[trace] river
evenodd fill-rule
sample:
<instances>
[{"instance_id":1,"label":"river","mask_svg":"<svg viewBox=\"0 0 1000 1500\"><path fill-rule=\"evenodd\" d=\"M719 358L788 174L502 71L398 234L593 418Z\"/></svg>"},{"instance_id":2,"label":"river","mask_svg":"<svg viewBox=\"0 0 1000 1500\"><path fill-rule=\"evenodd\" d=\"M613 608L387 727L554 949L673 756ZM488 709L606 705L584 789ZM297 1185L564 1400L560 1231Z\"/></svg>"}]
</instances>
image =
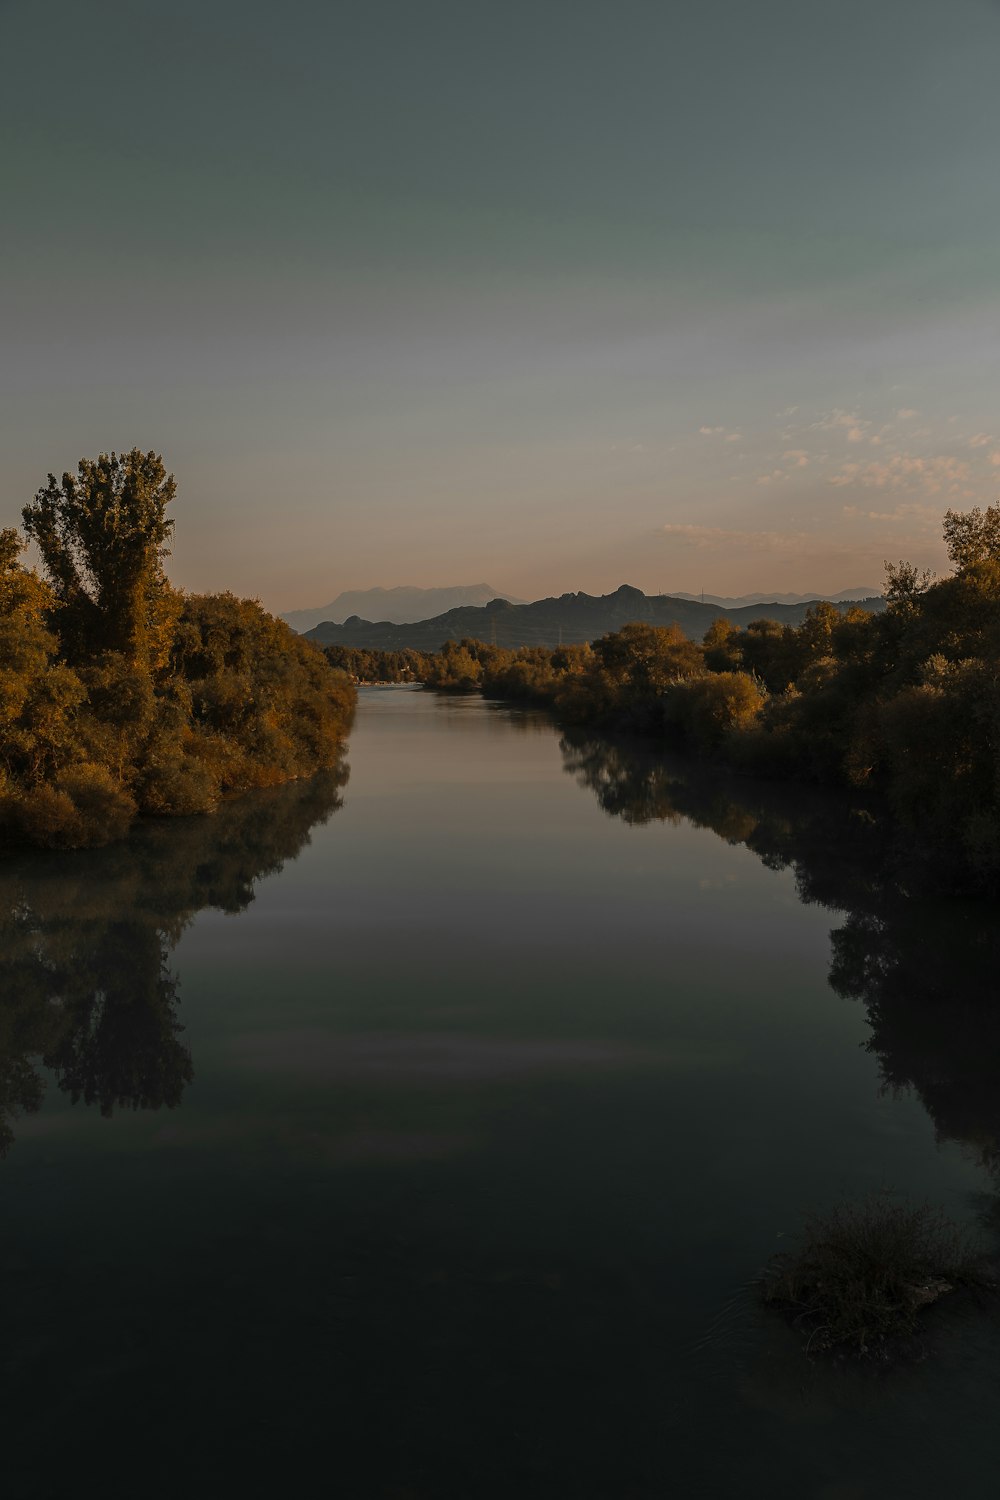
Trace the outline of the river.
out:
<instances>
[{"instance_id":1,"label":"river","mask_svg":"<svg viewBox=\"0 0 1000 1500\"><path fill-rule=\"evenodd\" d=\"M9 857L0 871L0 1088L6 1156L0 1164L0 1254L7 1492L19 1499L95 1489L146 1496L333 1493L347 1500L652 1500L669 1494L845 1500L995 1494L1000 1321L995 1313L927 1313L928 1359L887 1371L809 1363L792 1331L756 1304L753 1277L795 1234L801 1212L886 1186L939 1205L964 1223L992 1215L1000 1113L996 997L1000 921L984 904L919 900L882 861L865 817L832 800L705 775L637 747L561 732L541 716L411 689L364 689L345 771L227 805L216 817L147 825L126 844L87 854Z\"/></svg>"}]
</instances>

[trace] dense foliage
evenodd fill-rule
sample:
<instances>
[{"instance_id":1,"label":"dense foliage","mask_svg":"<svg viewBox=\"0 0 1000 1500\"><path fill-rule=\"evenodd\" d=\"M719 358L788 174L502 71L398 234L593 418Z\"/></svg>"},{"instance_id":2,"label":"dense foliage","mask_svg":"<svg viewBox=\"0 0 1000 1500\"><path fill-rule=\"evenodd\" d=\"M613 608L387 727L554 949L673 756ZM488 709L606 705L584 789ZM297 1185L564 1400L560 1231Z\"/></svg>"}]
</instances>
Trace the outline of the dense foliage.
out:
<instances>
[{"instance_id":1,"label":"dense foliage","mask_svg":"<svg viewBox=\"0 0 1000 1500\"><path fill-rule=\"evenodd\" d=\"M888 568L885 612L816 603L797 627L762 618L740 629L721 616L697 645L679 627L632 623L587 645L506 650L471 639L454 640L413 668L430 687L552 706L564 721L653 734L755 772L858 788L884 795L902 828L911 829L946 881L994 886L1000 876L1000 506L945 515L945 540L955 573L935 582L904 562ZM379 653L369 653L372 675L388 675L377 664Z\"/></svg>"},{"instance_id":2,"label":"dense foliage","mask_svg":"<svg viewBox=\"0 0 1000 1500\"><path fill-rule=\"evenodd\" d=\"M320 651L249 599L185 594L169 585L163 567L173 524L165 514L176 488L157 454L134 451L81 461L77 475L52 476L24 511L25 530L41 552L46 579L22 565L23 539L12 529L0 530L0 828L6 839L62 848L104 843L122 835L138 813L183 814L209 811L227 794L276 784L334 764L353 711L355 692L347 676L331 669Z\"/></svg>"},{"instance_id":3,"label":"dense foliage","mask_svg":"<svg viewBox=\"0 0 1000 1500\"><path fill-rule=\"evenodd\" d=\"M384 651L335 645L324 648L324 653L330 665L346 673L356 683L375 684L423 682L430 668L431 658L415 650Z\"/></svg>"}]
</instances>

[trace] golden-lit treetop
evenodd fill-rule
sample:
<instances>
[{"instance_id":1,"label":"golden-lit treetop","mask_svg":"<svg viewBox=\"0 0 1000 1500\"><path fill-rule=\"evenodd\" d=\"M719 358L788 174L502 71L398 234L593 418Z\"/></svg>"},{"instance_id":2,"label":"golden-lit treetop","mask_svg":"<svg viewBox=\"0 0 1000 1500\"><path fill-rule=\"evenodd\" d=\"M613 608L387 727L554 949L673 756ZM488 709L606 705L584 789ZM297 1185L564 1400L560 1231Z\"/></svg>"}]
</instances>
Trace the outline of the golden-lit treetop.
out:
<instances>
[{"instance_id":1,"label":"golden-lit treetop","mask_svg":"<svg viewBox=\"0 0 1000 1500\"><path fill-rule=\"evenodd\" d=\"M57 599L64 611L60 631L70 655L85 659L111 649L137 661L155 650L164 621L167 587L163 567L174 522L165 515L177 487L158 454L134 449L125 454L102 454L95 460L81 459L76 476L66 472L58 482L53 474L23 511L25 531L36 542Z\"/></svg>"}]
</instances>

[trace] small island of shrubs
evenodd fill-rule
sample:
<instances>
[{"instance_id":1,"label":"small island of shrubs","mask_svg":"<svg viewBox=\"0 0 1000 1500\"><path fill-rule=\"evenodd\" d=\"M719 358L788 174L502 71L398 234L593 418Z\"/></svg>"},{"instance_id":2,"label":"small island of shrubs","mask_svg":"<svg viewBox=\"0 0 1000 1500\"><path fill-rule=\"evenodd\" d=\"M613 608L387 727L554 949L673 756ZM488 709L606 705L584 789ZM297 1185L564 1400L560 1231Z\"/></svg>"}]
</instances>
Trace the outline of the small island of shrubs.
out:
<instances>
[{"instance_id":1,"label":"small island of shrubs","mask_svg":"<svg viewBox=\"0 0 1000 1500\"><path fill-rule=\"evenodd\" d=\"M929 1204L908 1204L883 1191L854 1204L836 1205L826 1213L808 1215L797 1250L773 1258L759 1281L763 1304L784 1313L804 1338L807 1351L869 1359L886 1359L904 1351L916 1332L920 1312L959 1288L982 1293L993 1290L993 1281L984 1252L973 1236Z\"/></svg>"},{"instance_id":2,"label":"small island of shrubs","mask_svg":"<svg viewBox=\"0 0 1000 1500\"><path fill-rule=\"evenodd\" d=\"M331 668L320 651L252 601L229 594L193 595L172 587L163 571L174 523L165 514L176 487L157 453L136 450L80 461L76 475L51 476L23 512L25 534L38 547L45 577L22 564L25 540L14 528L0 529L0 834L5 842L63 848L101 845L124 835L138 814L177 815L209 812L226 796L307 776L336 762L352 718L357 694L348 676Z\"/></svg>"}]
</instances>

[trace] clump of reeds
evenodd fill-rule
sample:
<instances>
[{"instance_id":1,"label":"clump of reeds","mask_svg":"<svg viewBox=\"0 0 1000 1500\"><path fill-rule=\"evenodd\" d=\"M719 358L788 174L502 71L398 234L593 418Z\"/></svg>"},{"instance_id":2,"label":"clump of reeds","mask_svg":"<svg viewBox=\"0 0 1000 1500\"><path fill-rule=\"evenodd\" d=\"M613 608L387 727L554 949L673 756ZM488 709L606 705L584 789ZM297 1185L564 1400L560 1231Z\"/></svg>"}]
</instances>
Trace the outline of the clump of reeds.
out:
<instances>
[{"instance_id":1,"label":"clump of reeds","mask_svg":"<svg viewBox=\"0 0 1000 1500\"><path fill-rule=\"evenodd\" d=\"M763 1302L785 1313L802 1333L810 1350L838 1351L861 1357L884 1357L893 1343L914 1335L919 1312L958 1287L985 1288L991 1284L983 1250L976 1238L929 1204L912 1205L898 1201L889 1193L877 1193L855 1204L841 1204L826 1212L806 1215L798 1250L774 1257L759 1280Z\"/></svg>"}]
</instances>

